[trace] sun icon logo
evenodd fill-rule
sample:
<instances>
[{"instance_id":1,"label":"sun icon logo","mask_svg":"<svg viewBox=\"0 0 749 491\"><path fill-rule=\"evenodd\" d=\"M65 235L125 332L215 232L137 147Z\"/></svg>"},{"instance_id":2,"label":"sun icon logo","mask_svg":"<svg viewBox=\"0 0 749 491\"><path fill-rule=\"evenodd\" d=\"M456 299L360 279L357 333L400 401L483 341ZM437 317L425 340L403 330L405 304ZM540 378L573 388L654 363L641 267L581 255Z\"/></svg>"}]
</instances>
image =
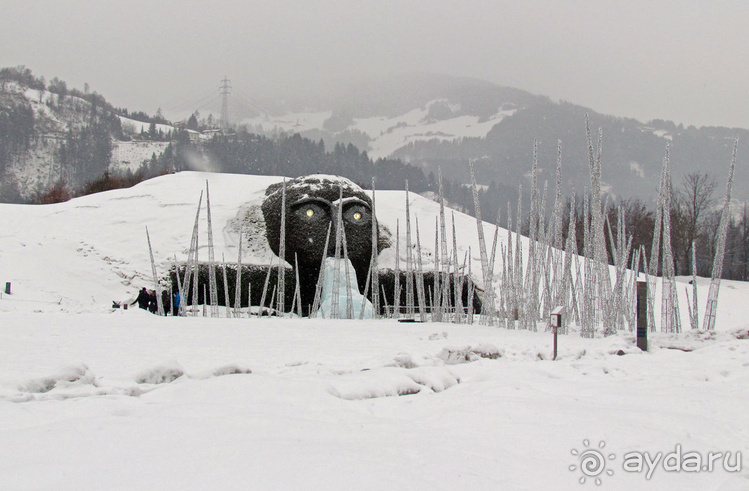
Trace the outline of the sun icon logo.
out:
<instances>
[{"instance_id":1,"label":"sun icon logo","mask_svg":"<svg viewBox=\"0 0 749 491\"><path fill-rule=\"evenodd\" d=\"M607 460L613 460L616 454L608 454L606 457L603 452L605 445L604 441L599 441L598 449L594 448L590 448L590 443L588 439L582 441L585 446L580 452L576 449L571 449L571 454L577 457L579 465L575 464L569 466L569 470L574 472L579 468L582 474L579 480L580 484L584 484L588 478L595 478L596 485L601 485L602 481L600 476L604 473L613 477L614 471L610 469L606 469Z\"/></svg>"}]
</instances>

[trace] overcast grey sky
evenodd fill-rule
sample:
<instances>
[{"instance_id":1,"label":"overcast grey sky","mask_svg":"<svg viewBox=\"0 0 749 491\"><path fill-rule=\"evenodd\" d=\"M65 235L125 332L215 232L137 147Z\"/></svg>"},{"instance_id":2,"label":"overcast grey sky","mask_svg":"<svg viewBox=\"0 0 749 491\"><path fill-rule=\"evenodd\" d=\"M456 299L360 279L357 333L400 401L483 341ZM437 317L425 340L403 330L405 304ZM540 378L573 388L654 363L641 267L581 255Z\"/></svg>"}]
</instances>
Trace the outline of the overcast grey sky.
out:
<instances>
[{"instance_id":1,"label":"overcast grey sky","mask_svg":"<svg viewBox=\"0 0 749 491\"><path fill-rule=\"evenodd\" d=\"M0 67L23 64L48 80L56 76L81 89L85 82L115 105L149 112L217 90L220 79L226 74L240 93L261 97L280 89L316 84L356 74L422 71L474 77L591 107L596 111L646 120L660 118L693 125L749 126L749 2L742 0L707 1L605 0L445 1L376 0L240 1L103 1L99 0L51 1L0 0Z\"/></svg>"}]
</instances>

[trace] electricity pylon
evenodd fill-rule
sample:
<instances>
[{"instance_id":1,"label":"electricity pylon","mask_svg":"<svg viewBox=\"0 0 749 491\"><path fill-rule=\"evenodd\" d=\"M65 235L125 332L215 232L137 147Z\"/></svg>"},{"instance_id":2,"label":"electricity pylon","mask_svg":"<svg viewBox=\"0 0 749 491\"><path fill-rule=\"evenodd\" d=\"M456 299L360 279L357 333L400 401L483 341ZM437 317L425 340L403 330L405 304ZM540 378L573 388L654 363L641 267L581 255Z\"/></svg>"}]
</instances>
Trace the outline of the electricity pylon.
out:
<instances>
[{"instance_id":1,"label":"electricity pylon","mask_svg":"<svg viewBox=\"0 0 749 491\"><path fill-rule=\"evenodd\" d=\"M221 129L226 131L230 128L229 121L229 105L228 103L229 95L231 92L232 87L230 84L230 80L226 77L221 81L221 85L219 87L222 98L222 102L220 120Z\"/></svg>"}]
</instances>

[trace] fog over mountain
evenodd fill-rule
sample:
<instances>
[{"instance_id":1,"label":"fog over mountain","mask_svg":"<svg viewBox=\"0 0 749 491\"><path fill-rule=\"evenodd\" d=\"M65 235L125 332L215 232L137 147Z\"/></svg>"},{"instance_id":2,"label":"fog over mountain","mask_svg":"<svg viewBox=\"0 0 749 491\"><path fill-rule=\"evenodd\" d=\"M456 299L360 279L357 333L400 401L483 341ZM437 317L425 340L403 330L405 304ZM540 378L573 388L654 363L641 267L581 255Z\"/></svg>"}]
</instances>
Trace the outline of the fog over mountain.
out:
<instances>
[{"instance_id":1,"label":"fog over mountain","mask_svg":"<svg viewBox=\"0 0 749 491\"><path fill-rule=\"evenodd\" d=\"M507 186L514 189L521 183L528 189L534 142L537 143L541 184L546 179L553 188L559 141L562 146L563 192L568 195L590 185L585 121L588 116L595 148L599 127L602 133L603 178L607 189L616 198L654 199L667 143L670 147L673 183L677 187L686 174L705 171L713 176L723 189L735 139L746 140L749 132L741 128L687 126L663 119L645 121L604 114L597 109L561 101L477 79L422 73L410 73L339 84L330 90L287 99L272 109L249 110L241 120L258 131L274 134L280 131L295 132L312 139L324 139L326 143L351 142L374 157L395 157L419 166L428 174L441 169L446 177L468 184L468 160L476 160L478 183ZM739 165L736 172L736 197L743 202L749 194L749 170ZM739 144L739 162L745 161Z\"/></svg>"}]
</instances>

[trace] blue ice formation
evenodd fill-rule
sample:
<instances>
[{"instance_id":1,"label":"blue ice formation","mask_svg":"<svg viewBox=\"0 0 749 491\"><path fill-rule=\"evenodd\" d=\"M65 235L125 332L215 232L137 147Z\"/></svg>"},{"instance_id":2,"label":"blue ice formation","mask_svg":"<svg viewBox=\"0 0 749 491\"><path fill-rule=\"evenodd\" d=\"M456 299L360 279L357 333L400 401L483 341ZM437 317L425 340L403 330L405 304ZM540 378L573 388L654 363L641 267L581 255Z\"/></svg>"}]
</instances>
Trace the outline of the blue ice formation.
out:
<instances>
[{"instance_id":1,"label":"blue ice formation","mask_svg":"<svg viewBox=\"0 0 749 491\"><path fill-rule=\"evenodd\" d=\"M338 310L338 319L347 319L347 292L346 269L348 271L351 288L351 294L353 309L353 319L359 319L362 308L364 308L364 319L369 319L373 318L373 307L370 301L365 297L359 293L356 278L356 273L352 264L346 259L341 258L337 260L333 257L326 257L324 264L324 273L323 286L321 292L321 298L320 308L325 318L331 318L334 276L337 267L340 275L338 290L339 301Z\"/></svg>"}]
</instances>

